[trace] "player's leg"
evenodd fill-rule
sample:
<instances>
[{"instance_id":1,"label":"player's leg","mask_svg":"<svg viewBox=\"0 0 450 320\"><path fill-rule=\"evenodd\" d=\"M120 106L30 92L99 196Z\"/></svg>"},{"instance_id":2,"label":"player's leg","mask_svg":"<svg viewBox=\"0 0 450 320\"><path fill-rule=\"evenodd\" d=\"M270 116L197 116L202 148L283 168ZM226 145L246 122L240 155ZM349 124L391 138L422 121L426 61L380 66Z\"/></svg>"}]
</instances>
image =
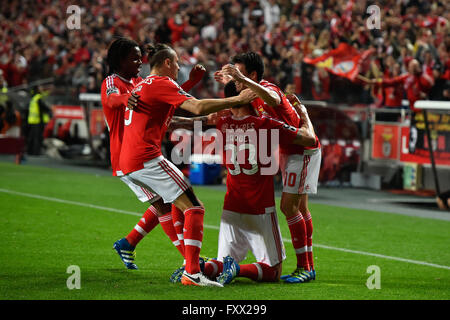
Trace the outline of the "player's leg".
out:
<instances>
[{"instance_id":1,"label":"player's leg","mask_svg":"<svg viewBox=\"0 0 450 320\"><path fill-rule=\"evenodd\" d=\"M277 265L273 266L260 262L250 264L240 265L240 270L239 277L245 277L251 279L255 281L264 282L275 282L279 281L281 273L282 267L282 262Z\"/></svg>"},{"instance_id":2,"label":"player's leg","mask_svg":"<svg viewBox=\"0 0 450 320\"><path fill-rule=\"evenodd\" d=\"M229 284L235 277L239 275L239 267L238 262L244 260L250 247L245 229L246 221L242 219L244 215L234 212L224 210L222 214L219 228L218 251L217 256L220 264L217 264L217 268L222 270L214 270L217 281L223 284ZM212 277L214 275L205 272L208 276Z\"/></svg>"},{"instance_id":3,"label":"player's leg","mask_svg":"<svg viewBox=\"0 0 450 320\"><path fill-rule=\"evenodd\" d=\"M306 229L307 253L310 270L310 272L312 275L312 279L315 280L315 274L313 254L312 238L313 230L313 224L311 214L309 210L308 203L308 194L303 194L300 199L299 207L299 211L302 212L302 215L305 222Z\"/></svg>"},{"instance_id":4,"label":"player's leg","mask_svg":"<svg viewBox=\"0 0 450 320\"><path fill-rule=\"evenodd\" d=\"M189 188L172 203L183 212L185 217L184 226L184 237L185 257L186 263L184 272L181 279L181 283L184 285L209 286L222 286L221 284L209 280L201 273L199 260L203 237L203 222L205 210L203 206L197 198L191 188Z\"/></svg>"},{"instance_id":5,"label":"player's leg","mask_svg":"<svg viewBox=\"0 0 450 320\"><path fill-rule=\"evenodd\" d=\"M184 244L179 240L176 229L174 225L172 214L172 205L169 203L164 203L162 199L153 204L159 213L160 214L158 218L160 224L163 230L180 253L184 260Z\"/></svg>"},{"instance_id":6,"label":"player's leg","mask_svg":"<svg viewBox=\"0 0 450 320\"><path fill-rule=\"evenodd\" d=\"M184 224L184 213L180 210L174 205L172 205L172 219L173 223L178 239L178 240L183 251L184 253L184 234L183 236L184 230L183 232Z\"/></svg>"},{"instance_id":7,"label":"player's leg","mask_svg":"<svg viewBox=\"0 0 450 320\"><path fill-rule=\"evenodd\" d=\"M299 155L281 155L281 163L283 175L283 191L281 201L281 210L287 221L291 237L292 244L294 248L297 260L297 268L291 274L282 276L281 279L284 280L293 275L300 275L300 282L305 282L310 280L308 276L309 266L307 251L307 245L306 226L305 221L299 209L300 198L305 191L305 183L307 172L307 166L310 160L309 156Z\"/></svg>"},{"instance_id":8,"label":"player's leg","mask_svg":"<svg viewBox=\"0 0 450 320\"><path fill-rule=\"evenodd\" d=\"M148 188L163 198L164 202L173 204L184 213L185 217L184 226L184 241L186 268L183 274L181 282L186 285L211 286L222 286L209 280L200 272L199 261L199 253L201 248L203 237L203 224L204 208L193 192L189 182L175 165L161 156L144 164L144 169L129 173L130 178L137 184Z\"/></svg>"},{"instance_id":9,"label":"player's leg","mask_svg":"<svg viewBox=\"0 0 450 320\"><path fill-rule=\"evenodd\" d=\"M258 262L247 264L237 264L245 258L245 253L241 259L236 259L231 254L224 259L223 266L223 273L218 279L219 283L227 284L237 277L245 277L255 281L272 282L279 281L282 268L282 262L285 258L285 253L278 222L276 212L269 212L263 215L242 215L240 220L234 222L233 227L234 234L241 233L241 241L237 243L237 247L245 246L246 251L250 249ZM247 232L250 228L253 232Z\"/></svg>"},{"instance_id":10,"label":"player's leg","mask_svg":"<svg viewBox=\"0 0 450 320\"><path fill-rule=\"evenodd\" d=\"M135 249L138 243L159 224L159 211L151 204L156 202L162 198L149 191L133 183L128 176L121 176L120 178L135 194L140 201L148 203L150 205L139 221L129 233L126 237L122 238L114 243L113 247L116 251L126 267L129 269L138 269L137 265L133 262L136 256Z\"/></svg>"},{"instance_id":11,"label":"player's leg","mask_svg":"<svg viewBox=\"0 0 450 320\"><path fill-rule=\"evenodd\" d=\"M162 201L161 197L146 188L136 184L127 176L119 177L136 195L140 201L150 203L151 205L144 213L142 217L139 221L126 237L119 240L114 244L114 248L121 258L125 265L129 269L138 269L134 262L135 254L135 249L139 242L160 223L165 233L176 247L184 259L184 247L178 239L177 234L172 221L170 204L166 204Z\"/></svg>"},{"instance_id":12,"label":"player's leg","mask_svg":"<svg viewBox=\"0 0 450 320\"><path fill-rule=\"evenodd\" d=\"M281 279L285 280L292 275L301 275L301 282L305 282L311 280L306 275L310 268L309 263L307 249L307 232L305 220L299 210L298 206L301 195L285 193L283 192L281 202L281 210L284 214L286 218L290 232L292 244L294 248L297 260L297 267L291 274L282 276Z\"/></svg>"},{"instance_id":13,"label":"player's leg","mask_svg":"<svg viewBox=\"0 0 450 320\"><path fill-rule=\"evenodd\" d=\"M313 194L317 193L317 187L321 161L321 149L315 149L313 150L305 150L303 170L305 171L302 182L299 186L299 194L301 194L299 204L299 211L302 215L306 230L306 250L309 266L309 279L315 279L316 275L313 264L312 241L312 236L313 228L311 216L308 206L308 194ZM283 275L284 281L292 283L299 283L304 282L304 277L302 272L294 272L293 276L285 278Z\"/></svg>"}]
</instances>

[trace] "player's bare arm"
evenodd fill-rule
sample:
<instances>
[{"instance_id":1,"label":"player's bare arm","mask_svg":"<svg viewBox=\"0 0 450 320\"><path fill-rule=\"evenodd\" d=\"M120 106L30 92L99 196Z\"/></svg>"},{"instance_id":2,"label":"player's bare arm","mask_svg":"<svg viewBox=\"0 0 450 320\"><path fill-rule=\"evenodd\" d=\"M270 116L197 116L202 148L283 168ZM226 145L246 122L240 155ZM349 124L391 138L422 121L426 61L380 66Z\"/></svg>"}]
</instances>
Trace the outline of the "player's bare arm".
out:
<instances>
[{"instance_id":1,"label":"player's bare arm","mask_svg":"<svg viewBox=\"0 0 450 320\"><path fill-rule=\"evenodd\" d=\"M306 147L311 147L315 145L316 144L316 140L315 135L312 135L310 130L302 126L297 133L297 137L294 139L293 143L296 144Z\"/></svg>"},{"instance_id":2,"label":"player's bare arm","mask_svg":"<svg viewBox=\"0 0 450 320\"><path fill-rule=\"evenodd\" d=\"M180 128L189 129L193 128L194 122L197 121L201 121L202 125L206 125L208 120L209 116L202 116L187 118L189 117L184 117L174 116L171 121L170 125L170 129L176 129Z\"/></svg>"},{"instance_id":3,"label":"player's bare arm","mask_svg":"<svg viewBox=\"0 0 450 320\"><path fill-rule=\"evenodd\" d=\"M249 89L246 89L241 91L240 95L227 98L219 99L203 99L199 100L194 98L187 100L180 105L180 108L184 109L197 115L205 115L213 113L224 109L229 108L240 105L249 103L257 97L253 91Z\"/></svg>"},{"instance_id":4,"label":"player's bare arm","mask_svg":"<svg viewBox=\"0 0 450 320\"><path fill-rule=\"evenodd\" d=\"M262 86L256 82L242 74L242 73L235 65L227 64L221 70L223 74L227 76L231 76L234 80L240 83L251 90L266 103L273 108L281 104L281 100L276 92L268 88Z\"/></svg>"},{"instance_id":5,"label":"player's bare arm","mask_svg":"<svg viewBox=\"0 0 450 320\"><path fill-rule=\"evenodd\" d=\"M306 108L295 94L288 94L286 97L299 115L302 120L302 125L303 126L299 129L308 131L308 134L314 136L315 138L315 132L312 123L310 119Z\"/></svg>"}]
</instances>

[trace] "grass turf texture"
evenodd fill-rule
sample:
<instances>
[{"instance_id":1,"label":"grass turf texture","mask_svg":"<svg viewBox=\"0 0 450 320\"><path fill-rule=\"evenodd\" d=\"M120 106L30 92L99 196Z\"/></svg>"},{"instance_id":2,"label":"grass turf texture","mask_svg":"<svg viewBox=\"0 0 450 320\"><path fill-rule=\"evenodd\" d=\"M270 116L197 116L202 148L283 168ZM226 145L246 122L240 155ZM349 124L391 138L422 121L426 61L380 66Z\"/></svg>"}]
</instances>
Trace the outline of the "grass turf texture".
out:
<instances>
[{"instance_id":1,"label":"grass turf texture","mask_svg":"<svg viewBox=\"0 0 450 320\"><path fill-rule=\"evenodd\" d=\"M166 299L170 300L199 299L249 300L334 299L450 299L450 270L315 247L314 252L318 280L306 284L258 283L240 277L225 288L209 288L187 287L169 282L170 275L182 262L182 258L158 225L138 246L136 262L140 270L126 270L112 247L114 241L126 235L135 225L146 208L118 178L24 165L0 163L0 189L39 195L133 212L137 215L114 212L0 192L0 237L2 241L0 248L0 299ZM314 225L314 243L318 244L422 261L446 266L450 265L449 222L379 212L358 210L318 204L310 204ZM215 257L217 249L218 228L224 192L202 187L194 187L196 194L204 203L206 210L202 255ZM375 264L381 268L381 289L370 290L365 286L368 278L367 267ZM69 275L66 271L70 265L79 265L81 272L81 290L69 290L66 285ZM283 274L291 272L295 267L296 260L291 242L285 242L287 257L283 266ZM283 215L278 213L283 239L290 239L288 228ZM255 262L250 253L246 262Z\"/></svg>"}]
</instances>

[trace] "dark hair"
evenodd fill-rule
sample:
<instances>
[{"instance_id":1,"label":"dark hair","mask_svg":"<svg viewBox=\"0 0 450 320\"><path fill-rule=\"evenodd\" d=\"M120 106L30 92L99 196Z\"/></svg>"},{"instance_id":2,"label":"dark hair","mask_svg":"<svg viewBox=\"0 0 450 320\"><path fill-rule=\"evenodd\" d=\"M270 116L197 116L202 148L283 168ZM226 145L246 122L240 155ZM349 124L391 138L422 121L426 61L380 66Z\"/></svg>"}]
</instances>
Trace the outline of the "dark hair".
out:
<instances>
[{"instance_id":1,"label":"dark hair","mask_svg":"<svg viewBox=\"0 0 450 320\"><path fill-rule=\"evenodd\" d=\"M117 72L120 66L120 62L127 57L130 53L135 47L139 47L138 43L133 40L123 37L119 37L113 41L110 45L108 49L107 56L107 62L109 69L109 73Z\"/></svg>"},{"instance_id":2,"label":"dark hair","mask_svg":"<svg viewBox=\"0 0 450 320\"><path fill-rule=\"evenodd\" d=\"M236 63L240 63L244 65L246 70L248 74L253 73L251 72L256 71L257 76L257 80L260 81L262 80L264 72L264 64L262 59L261 56L254 52L247 52L245 53L241 53L232 57L231 59L231 63L236 64Z\"/></svg>"},{"instance_id":3,"label":"dark hair","mask_svg":"<svg viewBox=\"0 0 450 320\"><path fill-rule=\"evenodd\" d=\"M172 59L173 59L175 51L168 45L160 43L154 44L149 43L145 45L145 49L148 55L148 59L150 67L151 70L153 67L161 65L167 58Z\"/></svg>"},{"instance_id":4,"label":"dark hair","mask_svg":"<svg viewBox=\"0 0 450 320\"><path fill-rule=\"evenodd\" d=\"M238 92L234 81L230 81L228 82L227 82L224 88L224 96L227 97L237 96L238 94Z\"/></svg>"}]
</instances>

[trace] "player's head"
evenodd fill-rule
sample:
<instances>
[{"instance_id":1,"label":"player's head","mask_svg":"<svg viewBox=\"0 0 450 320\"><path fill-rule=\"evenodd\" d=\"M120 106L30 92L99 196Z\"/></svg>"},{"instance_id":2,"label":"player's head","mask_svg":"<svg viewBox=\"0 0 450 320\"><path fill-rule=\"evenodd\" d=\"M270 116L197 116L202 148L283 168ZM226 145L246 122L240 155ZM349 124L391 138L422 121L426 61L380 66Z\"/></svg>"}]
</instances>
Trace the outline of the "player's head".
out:
<instances>
[{"instance_id":1,"label":"player's head","mask_svg":"<svg viewBox=\"0 0 450 320\"><path fill-rule=\"evenodd\" d=\"M146 47L148 54L148 58L150 66L151 73L155 73L162 76L167 76L173 79L173 80L177 80L178 76L178 72L180 68L178 62L178 58L177 54L174 49L167 45L159 43L155 45L151 44L147 44Z\"/></svg>"},{"instance_id":2,"label":"player's head","mask_svg":"<svg viewBox=\"0 0 450 320\"><path fill-rule=\"evenodd\" d=\"M231 61L244 75L248 77L254 81L258 82L262 80L264 72L264 63L260 55L254 52L244 52L246 53L241 53L232 57Z\"/></svg>"},{"instance_id":3,"label":"player's head","mask_svg":"<svg viewBox=\"0 0 450 320\"><path fill-rule=\"evenodd\" d=\"M138 43L133 40L126 38L121 37L114 40L110 45L108 49L107 58L107 63L109 67L109 73L117 73L122 76L128 79L138 76L142 63L142 55Z\"/></svg>"}]
</instances>

